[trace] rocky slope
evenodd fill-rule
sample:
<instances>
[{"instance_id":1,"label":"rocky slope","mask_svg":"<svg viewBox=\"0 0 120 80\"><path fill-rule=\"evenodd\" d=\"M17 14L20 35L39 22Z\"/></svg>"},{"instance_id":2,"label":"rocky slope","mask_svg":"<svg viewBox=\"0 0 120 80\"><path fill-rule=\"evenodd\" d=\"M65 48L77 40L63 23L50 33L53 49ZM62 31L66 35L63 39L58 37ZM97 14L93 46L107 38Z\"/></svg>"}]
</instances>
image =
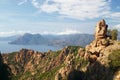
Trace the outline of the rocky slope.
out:
<instances>
[{"instance_id":1,"label":"rocky slope","mask_svg":"<svg viewBox=\"0 0 120 80\"><path fill-rule=\"evenodd\" d=\"M8 65L10 69L12 76L11 80L54 80L55 78L55 76L59 71L62 67L67 67L66 69L68 69L68 67L66 66L75 66L73 68L71 67L72 70L68 73L69 75L71 71L76 67L76 69L79 65L80 66L79 62L77 60L77 59L82 62L83 61L84 63L84 59L79 60L79 55L77 55L77 52L80 47L76 47L71 46L67 47L66 47L61 50L59 50L55 52L49 51L45 53L38 52L32 51L34 50L23 49L18 52L14 52L9 54L2 54L3 59L3 63ZM65 72L64 69L60 71ZM66 74L63 76L65 77L68 75ZM85 60L85 64L87 63ZM79 64L77 65L76 65L77 63Z\"/></svg>"},{"instance_id":2,"label":"rocky slope","mask_svg":"<svg viewBox=\"0 0 120 80\"><path fill-rule=\"evenodd\" d=\"M23 49L18 52L8 53L10 54L4 54L0 55L0 80L120 80L120 41L114 41L110 39L107 35L107 27L108 27L105 21L106 20L102 20L98 22L95 31L95 39L88 45L84 48L77 46L67 46L62 49L63 50L53 51L49 50L49 51L44 53L26 49ZM3 65L5 66L7 67L3 67ZM5 76L7 77L2 77Z\"/></svg>"}]
</instances>

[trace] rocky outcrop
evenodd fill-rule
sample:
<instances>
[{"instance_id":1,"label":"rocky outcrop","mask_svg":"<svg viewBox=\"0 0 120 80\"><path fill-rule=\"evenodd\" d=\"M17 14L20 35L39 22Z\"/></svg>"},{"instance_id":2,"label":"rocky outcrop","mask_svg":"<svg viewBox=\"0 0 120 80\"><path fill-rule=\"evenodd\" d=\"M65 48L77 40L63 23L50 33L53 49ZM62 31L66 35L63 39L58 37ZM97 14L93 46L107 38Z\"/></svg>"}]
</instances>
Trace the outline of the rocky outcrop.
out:
<instances>
[{"instance_id":1,"label":"rocky outcrop","mask_svg":"<svg viewBox=\"0 0 120 80\"><path fill-rule=\"evenodd\" d=\"M28 73L30 74L29 79L26 80L33 79L33 77L31 76L39 75L40 72L41 75L47 73L45 72L49 72L49 71L58 67L60 67L61 68L60 70L60 74L61 72L63 73L66 71L62 71L65 69L67 72L70 68L68 70L68 66L63 68L62 70L62 67L65 64L71 64L71 59L74 55L72 54L71 56L71 51L67 46L61 50L59 50L55 52L54 52L50 50L49 51L44 53L31 50L27 49L22 49L18 52L14 52L9 54L2 54L3 60L4 63L8 65L11 70L11 73L15 76L22 74L22 78L21 76L19 80L23 80L24 78L24 74L28 74ZM64 77L65 76L68 74L64 75L62 73L63 79ZM55 72L54 74L56 74ZM37 78L36 80L38 80Z\"/></svg>"},{"instance_id":2,"label":"rocky outcrop","mask_svg":"<svg viewBox=\"0 0 120 80\"><path fill-rule=\"evenodd\" d=\"M96 26L95 31L95 38L96 40L103 39L107 37L107 30L108 26L105 21L104 19L100 21L99 21Z\"/></svg>"},{"instance_id":3,"label":"rocky outcrop","mask_svg":"<svg viewBox=\"0 0 120 80\"><path fill-rule=\"evenodd\" d=\"M98 79L105 80L118 80L118 78L114 77L116 78L113 78L114 74L114 70L113 72L110 68L110 64L108 63L110 63L109 56L113 51L118 50L120 49L119 41L113 41L107 37L107 30L108 26L105 21L106 20L102 20L98 22L95 29L95 39L88 45L87 45L85 49L86 49L85 55L84 57L88 59L90 63L87 68L86 75L87 75L91 76L88 78L91 80L100 80ZM118 77L120 74L118 75L117 73ZM119 78L120 80L120 77Z\"/></svg>"},{"instance_id":4,"label":"rocky outcrop","mask_svg":"<svg viewBox=\"0 0 120 80\"><path fill-rule=\"evenodd\" d=\"M85 55L85 50L82 48L81 47L78 51L78 56L84 57Z\"/></svg>"},{"instance_id":5,"label":"rocky outcrop","mask_svg":"<svg viewBox=\"0 0 120 80\"><path fill-rule=\"evenodd\" d=\"M34 65L39 65L40 64L40 60L44 57L44 54L40 52L35 51L26 49L22 49L22 50L19 51L21 52L15 52L11 54L4 54L2 55L4 63L9 65L9 66L11 69L13 74L16 75L22 72L26 73L26 72L30 71L34 76L35 72L35 68Z\"/></svg>"},{"instance_id":6,"label":"rocky outcrop","mask_svg":"<svg viewBox=\"0 0 120 80\"><path fill-rule=\"evenodd\" d=\"M120 80L120 70L116 72L114 76L113 80Z\"/></svg>"},{"instance_id":7,"label":"rocky outcrop","mask_svg":"<svg viewBox=\"0 0 120 80\"><path fill-rule=\"evenodd\" d=\"M105 21L104 19L100 21L99 21L96 26L95 31L95 40L92 41L92 43L89 43L91 44L86 46L86 52L88 56L89 54L88 60L89 58L90 62L95 62L100 55L102 55L103 52L106 47L112 44L112 41L108 38L107 37L107 30L108 26Z\"/></svg>"},{"instance_id":8,"label":"rocky outcrop","mask_svg":"<svg viewBox=\"0 0 120 80\"><path fill-rule=\"evenodd\" d=\"M66 67L62 67L56 75L55 78L55 80L63 80L67 79L69 74L71 74L69 73L73 71L73 70L72 66L68 66ZM73 74L72 73L72 75L73 75Z\"/></svg>"},{"instance_id":9,"label":"rocky outcrop","mask_svg":"<svg viewBox=\"0 0 120 80\"><path fill-rule=\"evenodd\" d=\"M72 54L68 54L65 59L64 64L65 65L67 66L62 67L58 72L55 77L55 80L62 80L67 79L67 78L71 71L73 71L73 67L72 64L73 66L73 61L74 55Z\"/></svg>"},{"instance_id":10,"label":"rocky outcrop","mask_svg":"<svg viewBox=\"0 0 120 80\"><path fill-rule=\"evenodd\" d=\"M82 69L81 64L82 63L84 63L84 59L82 58L83 54L84 53L79 54L81 53L79 52L84 52L82 48L79 49L77 54L75 55L74 51L73 53L71 49L68 48L70 47L67 47L63 49L66 53L66 50L70 52L67 53L67 55L64 55L67 57L64 57L64 63L62 68L60 68L55 76L55 80L82 80L83 73L79 70ZM63 55L63 52L62 53ZM82 62L79 62L80 61Z\"/></svg>"}]
</instances>

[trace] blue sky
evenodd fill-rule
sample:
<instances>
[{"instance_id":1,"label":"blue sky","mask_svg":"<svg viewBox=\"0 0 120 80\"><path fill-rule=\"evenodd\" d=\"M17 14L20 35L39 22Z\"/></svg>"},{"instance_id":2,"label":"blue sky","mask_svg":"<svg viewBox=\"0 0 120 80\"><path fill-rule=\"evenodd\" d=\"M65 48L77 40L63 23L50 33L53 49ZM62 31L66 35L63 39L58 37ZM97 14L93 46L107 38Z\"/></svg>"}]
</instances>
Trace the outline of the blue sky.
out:
<instances>
[{"instance_id":1,"label":"blue sky","mask_svg":"<svg viewBox=\"0 0 120 80\"><path fill-rule=\"evenodd\" d=\"M50 34L61 34L80 33L88 33L92 34L94 33L94 29L97 22L98 21L104 18L109 26L109 28L118 28L116 29L120 30L120 0L0 0L0 36L9 36L18 34L31 33Z\"/></svg>"}]
</instances>

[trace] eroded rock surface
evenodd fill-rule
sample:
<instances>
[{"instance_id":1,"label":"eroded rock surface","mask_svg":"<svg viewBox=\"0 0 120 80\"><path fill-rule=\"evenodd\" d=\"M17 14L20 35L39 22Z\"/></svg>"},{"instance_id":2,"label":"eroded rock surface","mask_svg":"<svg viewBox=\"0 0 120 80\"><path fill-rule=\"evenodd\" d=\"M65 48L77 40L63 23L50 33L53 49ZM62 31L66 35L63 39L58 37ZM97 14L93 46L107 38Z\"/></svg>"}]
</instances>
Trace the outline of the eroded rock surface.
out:
<instances>
[{"instance_id":1,"label":"eroded rock surface","mask_svg":"<svg viewBox=\"0 0 120 80\"><path fill-rule=\"evenodd\" d=\"M104 19L100 21L99 21L96 26L95 31L95 38L90 44L86 46L86 51L87 55L90 55L88 57L91 63L92 62L93 62L97 60L97 57L101 56L99 55L102 54L104 49L111 44L112 44L112 41L108 38L107 37L107 30L108 26L105 21Z\"/></svg>"}]
</instances>

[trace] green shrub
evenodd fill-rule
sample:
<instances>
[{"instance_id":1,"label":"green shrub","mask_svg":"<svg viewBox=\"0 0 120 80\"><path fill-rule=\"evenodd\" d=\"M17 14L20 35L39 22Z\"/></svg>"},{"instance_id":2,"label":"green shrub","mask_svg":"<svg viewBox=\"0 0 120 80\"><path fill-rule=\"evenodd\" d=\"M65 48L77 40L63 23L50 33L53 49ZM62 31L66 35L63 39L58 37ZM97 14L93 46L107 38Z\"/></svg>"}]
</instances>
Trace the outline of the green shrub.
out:
<instances>
[{"instance_id":1,"label":"green shrub","mask_svg":"<svg viewBox=\"0 0 120 80\"><path fill-rule=\"evenodd\" d=\"M108 37L109 35L110 39L115 40L117 40L118 32L118 30L116 29L112 29L114 30L109 29L108 32Z\"/></svg>"},{"instance_id":2,"label":"green shrub","mask_svg":"<svg viewBox=\"0 0 120 80\"><path fill-rule=\"evenodd\" d=\"M45 72L46 73L42 73L36 74L36 78L35 76L36 80L54 80L55 75L58 70L64 66L64 64L62 64L58 66L53 69L50 70Z\"/></svg>"},{"instance_id":3,"label":"green shrub","mask_svg":"<svg viewBox=\"0 0 120 80\"><path fill-rule=\"evenodd\" d=\"M116 50L112 52L109 56L109 60L110 60L109 64L112 70L118 70L116 69L120 68L120 50Z\"/></svg>"},{"instance_id":4,"label":"green shrub","mask_svg":"<svg viewBox=\"0 0 120 80\"><path fill-rule=\"evenodd\" d=\"M75 57L78 53L79 48L83 48L80 46L68 46L68 48L73 54L74 52Z\"/></svg>"}]
</instances>

